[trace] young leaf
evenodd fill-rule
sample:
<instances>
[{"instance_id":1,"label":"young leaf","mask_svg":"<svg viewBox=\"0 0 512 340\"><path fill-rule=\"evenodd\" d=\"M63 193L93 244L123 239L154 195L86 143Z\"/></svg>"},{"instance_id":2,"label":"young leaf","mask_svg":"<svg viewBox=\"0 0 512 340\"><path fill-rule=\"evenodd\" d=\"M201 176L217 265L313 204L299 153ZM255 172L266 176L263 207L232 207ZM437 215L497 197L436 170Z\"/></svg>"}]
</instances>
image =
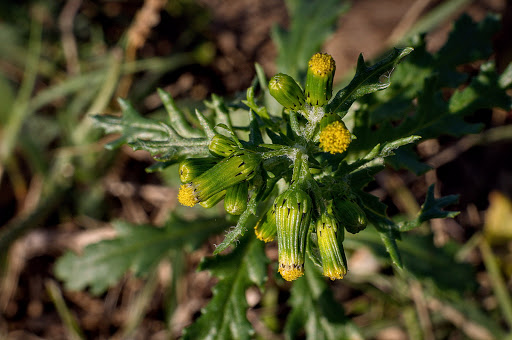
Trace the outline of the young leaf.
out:
<instances>
[{"instance_id":1,"label":"young leaf","mask_svg":"<svg viewBox=\"0 0 512 340\"><path fill-rule=\"evenodd\" d=\"M248 287L253 285L262 286L266 279L266 265L268 261L264 252L264 243L259 241L254 235L242 239L240 244L228 255L217 255L213 257L202 259L199 270L209 270L211 274L219 278L219 282L213 289L213 297L207 306L203 309L202 314L194 324L184 330L183 339L209 339L213 340L236 339L251 339L254 332L251 325L246 317L246 311L248 307L245 293Z\"/></svg>"},{"instance_id":2,"label":"young leaf","mask_svg":"<svg viewBox=\"0 0 512 340\"><path fill-rule=\"evenodd\" d=\"M291 19L290 22L289 32L276 26L272 31L272 39L276 43L278 51L277 65L278 71L286 74L296 79L300 79L304 76L308 61L313 54L317 52L328 37L333 33L335 23L341 13L348 9L348 3L337 0L309 1L307 0L287 0L288 11Z\"/></svg>"},{"instance_id":3,"label":"young leaf","mask_svg":"<svg viewBox=\"0 0 512 340\"><path fill-rule=\"evenodd\" d=\"M291 295L289 302L292 308L287 320L284 331L286 339L297 339L300 335L303 329L306 335L306 339L324 339L328 340L347 339L363 339L357 327L346 317L342 306L336 302L324 278L320 277L317 269L308 258L306 265L306 276L295 281L291 290Z\"/></svg>"},{"instance_id":4,"label":"young leaf","mask_svg":"<svg viewBox=\"0 0 512 340\"><path fill-rule=\"evenodd\" d=\"M342 118L347 112L350 107L355 100L367 94L386 89L390 84L390 78L397 64L406 56L413 51L413 48L409 48L399 49L395 48L389 55L370 67L367 66L361 53L357 63L355 76L347 86L338 92L331 102L326 107L326 112L338 113Z\"/></svg>"},{"instance_id":5,"label":"young leaf","mask_svg":"<svg viewBox=\"0 0 512 340\"><path fill-rule=\"evenodd\" d=\"M110 240L106 240L87 246L81 256L68 252L57 261L55 268L55 275L65 282L66 289L75 290L81 290L90 285L91 293L96 295L100 294L119 281L122 275L129 270L133 271L135 275L145 275L151 267L157 264L170 249L182 248L187 245L195 247L208 236L224 229L227 225L216 220L201 220L191 223L181 220L175 220L170 222L163 228L157 228L146 225L133 225L126 222L119 221L113 224L118 234L116 238Z\"/></svg>"},{"instance_id":6,"label":"young leaf","mask_svg":"<svg viewBox=\"0 0 512 340\"><path fill-rule=\"evenodd\" d=\"M120 98L118 101L123 113L122 117L107 115L93 115L92 118L94 119L97 126L102 128L107 133L119 133L123 135L121 137L105 146L108 149L112 150L126 143L135 142L140 139L151 140L166 140L169 136L167 129L160 122L145 118L140 115L130 103Z\"/></svg>"},{"instance_id":7,"label":"young leaf","mask_svg":"<svg viewBox=\"0 0 512 340\"><path fill-rule=\"evenodd\" d=\"M422 138L418 136L413 135L406 137L397 139L393 141L387 142L382 144L378 144L368 153L363 157L356 161L350 164L343 164L338 168L337 172L340 173L352 172L358 169L363 170L371 164L371 166L384 165L384 158L395 155L396 152L402 147L409 144L413 143Z\"/></svg>"},{"instance_id":8,"label":"young leaf","mask_svg":"<svg viewBox=\"0 0 512 340\"><path fill-rule=\"evenodd\" d=\"M200 130L192 128L186 119L184 114L176 105L173 99L170 94L159 88L157 91L160 98L165 108L168 113L171 127L179 133L182 137L191 138L196 138L204 136L200 131Z\"/></svg>"},{"instance_id":9,"label":"young leaf","mask_svg":"<svg viewBox=\"0 0 512 340\"><path fill-rule=\"evenodd\" d=\"M128 144L136 150L142 150L147 151L159 161L168 161L177 160L179 157L189 155L208 155L208 138L185 138L177 133L174 128L164 123L143 117L126 101L119 99L120 104L124 115L120 117L105 115L95 115L91 117L95 120L96 125L104 129L106 133L121 133L123 136L105 146L109 149L114 149L124 144ZM198 117L208 137L210 137L213 131L204 117L197 111ZM169 99L164 94L163 99L165 99L168 106L172 106L167 100ZM176 118L173 123L179 125L181 130L186 128L178 124Z\"/></svg>"}]
</instances>

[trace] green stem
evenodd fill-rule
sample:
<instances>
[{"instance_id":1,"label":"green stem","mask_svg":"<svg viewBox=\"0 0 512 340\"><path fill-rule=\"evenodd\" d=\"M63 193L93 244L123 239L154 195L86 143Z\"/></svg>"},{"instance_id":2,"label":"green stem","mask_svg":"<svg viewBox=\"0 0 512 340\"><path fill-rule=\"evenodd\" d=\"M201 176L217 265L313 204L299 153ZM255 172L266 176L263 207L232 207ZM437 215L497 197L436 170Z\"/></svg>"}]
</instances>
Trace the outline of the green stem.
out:
<instances>
[{"instance_id":1,"label":"green stem","mask_svg":"<svg viewBox=\"0 0 512 340\"><path fill-rule=\"evenodd\" d=\"M483 236L480 243L480 249L484 262L486 268L490 278L490 280L497 298L497 302L501 309L504 317L510 329L512 329L512 300L502 276L496 259L489 244Z\"/></svg>"},{"instance_id":2,"label":"green stem","mask_svg":"<svg viewBox=\"0 0 512 340\"><path fill-rule=\"evenodd\" d=\"M309 165L307 157L303 157L302 160L303 164L302 165L302 176L303 180L307 181L309 188L313 194L319 214L326 210L327 202L321 191L321 190L318 184L312 176L309 170Z\"/></svg>"},{"instance_id":3,"label":"green stem","mask_svg":"<svg viewBox=\"0 0 512 340\"><path fill-rule=\"evenodd\" d=\"M28 110L31 94L35 84L38 68L37 68L40 57L41 47L42 26L37 20L33 19L31 25L30 38L28 50L29 50L22 83L15 102L12 107L12 111L6 124L3 129L3 136L0 148L0 164L4 163L10 155L16 143L21 128L23 123L31 111Z\"/></svg>"},{"instance_id":4,"label":"green stem","mask_svg":"<svg viewBox=\"0 0 512 340\"><path fill-rule=\"evenodd\" d=\"M298 120L297 113L294 111L290 111L289 118L290 116L290 126L297 136L302 136L302 134Z\"/></svg>"},{"instance_id":5,"label":"green stem","mask_svg":"<svg viewBox=\"0 0 512 340\"><path fill-rule=\"evenodd\" d=\"M265 152L264 151L261 155L263 160L277 157L286 156L290 157L292 150L292 149L288 147L284 147L278 150Z\"/></svg>"},{"instance_id":6,"label":"green stem","mask_svg":"<svg viewBox=\"0 0 512 340\"><path fill-rule=\"evenodd\" d=\"M291 184L296 184L303 181L303 176L301 176L302 174L301 169L303 161L302 162L303 155L301 151L297 150L296 153L294 164Z\"/></svg>"},{"instance_id":7,"label":"green stem","mask_svg":"<svg viewBox=\"0 0 512 340\"><path fill-rule=\"evenodd\" d=\"M69 338L75 340L86 339L77 321L67 306L65 301L57 284L52 280L47 280L45 284L47 292L55 307L62 321L62 322L68 333Z\"/></svg>"}]
</instances>

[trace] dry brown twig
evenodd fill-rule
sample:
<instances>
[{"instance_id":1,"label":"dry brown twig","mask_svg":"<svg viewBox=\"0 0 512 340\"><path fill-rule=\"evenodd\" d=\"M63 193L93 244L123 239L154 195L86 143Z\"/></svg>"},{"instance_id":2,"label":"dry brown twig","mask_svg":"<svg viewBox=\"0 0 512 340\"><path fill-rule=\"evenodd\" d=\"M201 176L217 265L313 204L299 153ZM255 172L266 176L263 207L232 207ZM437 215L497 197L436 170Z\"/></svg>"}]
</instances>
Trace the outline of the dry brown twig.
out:
<instances>
[{"instance_id":1,"label":"dry brown twig","mask_svg":"<svg viewBox=\"0 0 512 340\"><path fill-rule=\"evenodd\" d=\"M62 46L66 61L67 72L71 75L80 74L80 67L76 41L73 32L73 25L76 15L82 4L82 0L69 0L62 10L58 20L61 33Z\"/></svg>"},{"instance_id":2,"label":"dry brown twig","mask_svg":"<svg viewBox=\"0 0 512 340\"><path fill-rule=\"evenodd\" d=\"M137 50L143 47L152 29L159 23L160 19L159 12L163 9L167 2L167 0L145 0L142 8L136 13L135 18L127 33L127 43L125 51L125 62L135 61L136 55ZM132 82L132 74L125 76L121 81L118 88L117 97L125 97L128 92Z\"/></svg>"}]
</instances>

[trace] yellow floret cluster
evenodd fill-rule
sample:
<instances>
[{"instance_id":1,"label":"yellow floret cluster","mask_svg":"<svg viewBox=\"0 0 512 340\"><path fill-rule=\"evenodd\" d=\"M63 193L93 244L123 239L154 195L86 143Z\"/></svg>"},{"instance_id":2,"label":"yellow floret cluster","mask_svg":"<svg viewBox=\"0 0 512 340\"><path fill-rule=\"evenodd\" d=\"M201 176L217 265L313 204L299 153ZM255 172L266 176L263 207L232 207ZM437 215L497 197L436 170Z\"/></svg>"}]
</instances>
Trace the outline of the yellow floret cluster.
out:
<instances>
[{"instance_id":1,"label":"yellow floret cluster","mask_svg":"<svg viewBox=\"0 0 512 340\"><path fill-rule=\"evenodd\" d=\"M335 62L333 58L329 54L323 53L316 53L310 60L308 65L311 70L317 75L322 76L335 71Z\"/></svg>"},{"instance_id":2,"label":"yellow floret cluster","mask_svg":"<svg viewBox=\"0 0 512 340\"><path fill-rule=\"evenodd\" d=\"M279 263L279 268L278 270L282 277L287 281L293 281L300 277L304 275L304 265L299 265L287 263L287 264L283 263Z\"/></svg>"},{"instance_id":3,"label":"yellow floret cluster","mask_svg":"<svg viewBox=\"0 0 512 340\"><path fill-rule=\"evenodd\" d=\"M324 151L332 154L339 153L346 151L351 141L351 135L347 128L345 127L343 123L339 121L335 121L324 128L320 134L320 146Z\"/></svg>"},{"instance_id":4,"label":"yellow floret cluster","mask_svg":"<svg viewBox=\"0 0 512 340\"><path fill-rule=\"evenodd\" d=\"M339 279L343 279L344 275L344 271L340 269L339 270L329 269L331 270L326 270L324 269L323 275L331 280Z\"/></svg>"},{"instance_id":5,"label":"yellow floret cluster","mask_svg":"<svg viewBox=\"0 0 512 340\"><path fill-rule=\"evenodd\" d=\"M185 185L181 185L178 195L178 199L181 204L186 206L193 207L198 201L197 197L195 196L193 187L189 184L183 184Z\"/></svg>"}]
</instances>

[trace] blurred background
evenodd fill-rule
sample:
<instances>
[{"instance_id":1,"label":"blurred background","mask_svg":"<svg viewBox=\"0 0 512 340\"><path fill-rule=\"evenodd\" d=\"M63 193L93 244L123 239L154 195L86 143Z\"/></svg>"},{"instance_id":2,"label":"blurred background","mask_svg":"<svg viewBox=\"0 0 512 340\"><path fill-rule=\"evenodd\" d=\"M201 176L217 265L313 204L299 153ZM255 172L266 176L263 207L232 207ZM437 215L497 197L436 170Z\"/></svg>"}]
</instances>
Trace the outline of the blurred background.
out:
<instances>
[{"instance_id":1,"label":"blurred background","mask_svg":"<svg viewBox=\"0 0 512 340\"><path fill-rule=\"evenodd\" d=\"M242 96L255 77L255 62L262 66L267 76L275 74L277 51L270 34L275 25L287 27L289 20L285 1L213 0L139 0L101 1L75 0L61 1L41 0L37 1L3 1L0 5L0 246L2 272L0 295L0 338L13 339L123 339L159 339L178 338L185 327L195 320L212 295L211 288L217 279L195 270L201 258L211 254L224 235L212 237L196 250L183 257L179 282L169 274L175 263L164 262L150 279L126 275L101 296L85 291L68 291L54 275L54 263L66 250L81 252L87 245L116 236L110 221L117 220L162 226L170 213L177 210L177 168L172 167L162 173L148 173L144 170L155 162L149 154L122 147L116 151L105 150L104 145L114 139L93 126L87 115L120 112L116 98L127 98L142 114L152 114L163 106L155 88L164 88L185 108L204 107L203 100L214 94L231 98ZM485 124L482 135L424 141L416 147L419 153L434 169L421 176L385 169L369 189L390 205L390 214L405 214L423 201L427 183L436 183L436 195L460 194L460 201L450 209L462 212L454 219L432 221L435 242L440 245L450 241L468 245L463 258L475 267L478 287L470 299L491 314L499 308L484 251L488 251L503 279L505 294L512 286L512 156L512 112L497 109L476 111L468 120ZM337 64L336 82L340 85L352 76L359 53L373 61L413 32L427 32L427 49L433 53L443 45L455 19L465 13L478 22L491 12L502 16L502 27L493 39L493 58L501 71L512 61L512 4L504 0L414 0L354 0L338 20L336 30L322 49L333 56ZM331 283L335 299L345 307L347 314L361 327L381 321L370 337L377 339L410 339L410 334L394 320L385 320L385 297L371 296L362 284ZM437 309L450 326L445 339L493 339L484 327L439 302L424 309ZM283 304L274 314L277 330L271 333L261 320L261 292L248 290L247 299L251 308L248 318L262 338L276 338L289 309ZM354 270L379 271L379 264L365 249L353 254L349 266ZM479 249L476 239L485 227L496 239L491 249ZM178 298L171 303L167 293L169 286L175 284ZM494 127L509 127L498 136L484 134ZM288 287L280 288L277 301L286 300ZM277 258L276 248L271 246L267 256ZM469 73L480 65L465 65ZM424 339L436 338L427 332Z\"/></svg>"}]
</instances>

